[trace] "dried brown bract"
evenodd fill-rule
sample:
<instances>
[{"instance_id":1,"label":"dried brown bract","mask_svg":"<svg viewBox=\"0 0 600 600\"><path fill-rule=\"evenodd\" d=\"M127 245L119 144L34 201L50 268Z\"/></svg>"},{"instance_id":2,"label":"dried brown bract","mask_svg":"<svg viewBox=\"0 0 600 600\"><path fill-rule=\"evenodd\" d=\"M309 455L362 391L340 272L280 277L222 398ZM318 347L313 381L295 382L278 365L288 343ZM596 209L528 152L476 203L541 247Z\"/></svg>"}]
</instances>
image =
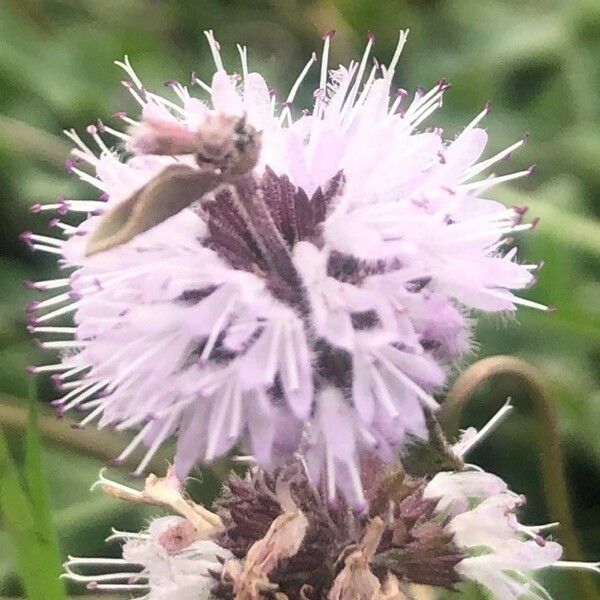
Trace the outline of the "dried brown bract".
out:
<instances>
[{"instance_id":1,"label":"dried brown bract","mask_svg":"<svg viewBox=\"0 0 600 600\"><path fill-rule=\"evenodd\" d=\"M280 523L288 512L281 504L279 489L286 484L294 505L301 511L306 521L305 534L295 552L274 565L268 576L256 590L259 595L247 597L275 599L275 592L292 600L341 600L352 599L405 600L407 593L403 586L411 583L436 585L452 589L459 579L454 567L464 556L456 546L435 513L435 501L423 498L424 481L407 476L400 465L386 470L380 464L381 472L373 478L373 498L381 498L379 514L358 514L344 505L333 508L324 503L318 491L312 488L299 465L282 470L272 478L259 471L243 479L233 474L226 482L226 491L218 501L217 511L224 524L224 530L217 542L236 556L228 586L222 580L216 585L213 594L225 600L237 598L230 580L241 577L246 562L268 537L275 523Z\"/></svg>"},{"instance_id":2,"label":"dried brown bract","mask_svg":"<svg viewBox=\"0 0 600 600\"><path fill-rule=\"evenodd\" d=\"M248 552L242 565L238 560L230 560L224 564L222 577L224 581L231 582L233 591L237 600L258 600L267 592L276 592L278 586L269 580L269 575L282 560L294 556L298 551L304 539L308 525L307 517L299 510L292 498L288 487L282 487L279 492L280 504L284 512L273 521L265 536L254 543ZM283 594L278 595L282 598L287 597Z\"/></svg>"},{"instance_id":3,"label":"dried brown bract","mask_svg":"<svg viewBox=\"0 0 600 600\"><path fill-rule=\"evenodd\" d=\"M196 539L210 539L222 532L224 528L221 518L201 505L194 503L185 493L179 481L171 469L166 477L160 478L152 474L147 477L144 489L140 491L109 480L101 473L99 479L94 486L99 485L107 495L131 502L168 507L187 519L194 529L195 533L185 532L186 537L194 535Z\"/></svg>"}]
</instances>

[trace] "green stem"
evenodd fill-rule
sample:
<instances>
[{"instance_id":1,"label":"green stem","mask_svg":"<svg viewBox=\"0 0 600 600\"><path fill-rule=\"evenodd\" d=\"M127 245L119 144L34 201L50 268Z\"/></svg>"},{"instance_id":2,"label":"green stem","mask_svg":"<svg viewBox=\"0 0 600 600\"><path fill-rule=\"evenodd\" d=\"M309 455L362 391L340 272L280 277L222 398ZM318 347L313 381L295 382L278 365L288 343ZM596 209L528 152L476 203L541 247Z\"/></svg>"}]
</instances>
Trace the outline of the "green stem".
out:
<instances>
[{"instance_id":1,"label":"green stem","mask_svg":"<svg viewBox=\"0 0 600 600\"><path fill-rule=\"evenodd\" d=\"M494 356L478 361L461 374L450 391L440 413L440 420L444 425L447 432L453 433L458 430L460 417L466 404L473 398L475 392L480 385L498 376L510 376L525 385L533 401L537 439L545 495L551 519L561 523L561 540L565 549L565 556L571 560L583 560L583 555L574 528L574 524L564 470L564 459L561 447L556 408L550 396L540 371L525 361L511 356ZM595 600L599 597L597 588L590 576L582 572L570 573L580 592L579 598L587 600Z\"/></svg>"},{"instance_id":2,"label":"green stem","mask_svg":"<svg viewBox=\"0 0 600 600\"><path fill-rule=\"evenodd\" d=\"M77 423L74 419L64 418L60 419L42 414L39 418L39 428L41 437L52 448L62 448L104 462L110 462L128 442L127 436L108 431L101 431L91 428L82 430L77 428ZM18 432L25 435L28 424L28 412L20 400L0 395L0 425L4 427L6 432ZM167 463L166 456L162 454L155 457L148 466L148 471L158 474L162 474L166 471ZM129 467L135 466L142 458L141 449L128 458L125 465Z\"/></svg>"},{"instance_id":3,"label":"green stem","mask_svg":"<svg viewBox=\"0 0 600 600\"><path fill-rule=\"evenodd\" d=\"M71 148L65 141L33 125L4 115L0 115L0 141L11 149L11 153L16 153L48 163L54 167L62 168Z\"/></svg>"},{"instance_id":4,"label":"green stem","mask_svg":"<svg viewBox=\"0 0 600 600\"><path fill-rule=\"evenodd\" d=\"M66 417L59 419L53 416L45 415L39 415L39 429L42 440L47 443L49 448L59 448L107 463L113 460L124 447L129 443L130 439L127 435L105 430L97 430L92 427L83 429L77 428L77 421ZM23 405L23 401L0 393L0 426L4 426L6 433L15 432L25 434L28 424L28 411ZM166 448L157 453L146 468L146 472L162 476L166 473L172 453ZM215 461L209 468L219 480L224 479L232 467L230 462L226 459ZM143 458L144 448L139 448L128 457L122 468L135 468Z\"/></svg>"}]
</instances>

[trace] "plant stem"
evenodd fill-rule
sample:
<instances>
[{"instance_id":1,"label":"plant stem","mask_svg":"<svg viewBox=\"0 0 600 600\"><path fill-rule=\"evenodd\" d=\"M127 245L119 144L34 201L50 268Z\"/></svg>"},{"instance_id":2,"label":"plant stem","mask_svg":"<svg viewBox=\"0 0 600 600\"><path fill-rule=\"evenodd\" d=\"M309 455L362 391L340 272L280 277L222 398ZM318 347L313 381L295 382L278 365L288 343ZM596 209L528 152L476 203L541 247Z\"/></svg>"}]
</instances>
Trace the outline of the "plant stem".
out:
<instances>
[{"instance_id":1,"label":"plant stem","mask_svg":"<svg viewBox=\"0 0 600 600\"><path fill-rule=\"evenodd\" d=\"M106 431L101 431L91 428L82 430L77 428L77 423L74 419L65 418L59 419L55 417L46 415L40 415L39 420L40 435L44 441L48 443L51 448L62 448L104 462L108 462L115 458L121 448L125 447L127 443L127 435ZM5 395L0 395L0 425L4 427L7 432L18 432L23 434L27 431L28 419L28 414L23 402ZM163 474L166 470L167 464L165 454L155 456L148 467L148 471L158 474ZM133 467L141 458L141 450L131 455L125 464Z\"/></svg>"}]
</instances>

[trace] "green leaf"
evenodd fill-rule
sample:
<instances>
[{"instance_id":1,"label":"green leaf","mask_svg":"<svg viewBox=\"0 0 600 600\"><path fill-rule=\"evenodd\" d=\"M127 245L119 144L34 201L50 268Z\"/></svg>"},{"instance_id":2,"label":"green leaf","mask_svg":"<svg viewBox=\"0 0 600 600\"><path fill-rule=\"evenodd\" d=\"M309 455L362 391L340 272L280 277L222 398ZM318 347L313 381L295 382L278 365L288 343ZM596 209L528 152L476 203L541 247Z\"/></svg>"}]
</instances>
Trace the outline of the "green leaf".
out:
<instances>
[{"instance_id":1,"label":"green leaf","mask_svg":"<svg viewBox=\"0 0 600 600\"><path fill-rule=\"evenodd\" d=\"M60 577L62 570L62 563L57 534L53 520L50 505L47 481L44 475L45 471L43 467L41 438L38 423L37 399L32 392L29 403L29 420L26 441L25 468L25 476L33 517L41 546L45 549L46 563L45 567L49 575L55 577L58 583L56 587L57 592L56 599L64 597L64 586ZM31 386L34 390L35 383L32 379ZM62 596L58 593L62 588Z\"/></svg>"},{"instance_id":2,"label":"green leaf","mask_svg":"<svg viewBox=\"0 0 600 600\"><path fill-rule=\"evenodd\" d=\"M36 516L40 510L40 505L36 500L37 508L33 507L20 484L17 467L10 455L3 432L0 429L0 508L3 518L4 528L9 534L14 552L16 565L28 598L35 600L39 599L50 600L62 600L66 598L62 582L58 579L56 571L53 567L57 557L53 548L48 544L36 522ZM31 475L32 481L40 477Z\"/></svg>"},{"instance_id":3,"label":"green leaf","mask_svg":"<svg viewBox=\"0 0 600 600\"><path fill-rule=\"evenodd\" d=\"M69 154L70 146L60 138L28 123L2 115L0 115L0 143L10 146L13 151L24 154L30 158L34 158L61 168Z\"/></svg>"}]
</instances>

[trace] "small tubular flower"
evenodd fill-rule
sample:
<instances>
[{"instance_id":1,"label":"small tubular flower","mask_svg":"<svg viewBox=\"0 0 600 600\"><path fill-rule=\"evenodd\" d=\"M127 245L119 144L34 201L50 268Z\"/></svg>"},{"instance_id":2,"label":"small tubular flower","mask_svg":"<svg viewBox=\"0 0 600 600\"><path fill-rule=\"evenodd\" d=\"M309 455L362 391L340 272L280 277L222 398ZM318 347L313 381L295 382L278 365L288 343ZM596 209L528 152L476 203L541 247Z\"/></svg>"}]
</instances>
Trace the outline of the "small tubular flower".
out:
<instances>
[{"instance_id":1,"label":"small tubular flower","mask_svg":"<svg viewBox=\"0 0 600 600\"><path fill-rule=\"evenodd\" d=\"M102 591L141 593L138 597L148 600L210 600L215 597L210 593L215 584L214 574L220 571L223 561L231 558L231 554L212 541L198 539L193 524L178 515L155 518L146 531L139 533L115 532L108 540L123 539L122 559L69 557L65 565L65 579L86 584L88 589ZM110 573L98 573L99 569L104 570L108 568Z\"/></svg>"},{"instance_id":2,"label":"small tubular flower","mask_svg":"<svg viewBox=\"0 0 600 600\"><path fill-rule=\"evenodd\" d=\"M331 501L341 492L354 506L366 506L359 470L361 453L369 451L388 463L396 457L409 437L426 437L424 409L436 410L433 394L444 385L449 366L469 350L472 323L478 312L513 312L518 304L546 308L511 293L533 283L532 265L519 265L506 237L533 226L522 222L522 213L485 198L486 191L494 185L526 175L528 171L476 179L492 165L523 144L523 139L490 159L480 160L488 135L478 126L486 108L453 140L445 142L439 129L423 131L423 124L441 104L447 85L444 80L410 100L393 91L393 76L407 33L402 31L395 55L386 67L367 68L372 38L360 61L328 71L330 35L326 36L319 85L311 111L294 119L291 106L313 57L283 104L275 100L261 74L248 71L245 47L241 49L242 76L227 74L211 31L206 33L217 68L209 84L193 78L205 97L193 98L187 86L170 82L174 101L146 90L126 58L120 65L130 78L126 86L142 108L139 119L119 114L128 127L126 133L100 123L87 129L99 151L99 156L73 131L66 132L76 145L69 170L101 192L98 199L67 199L34 209L78 213L85 218L77 226L54 220L63 238L27 234L23 237L35 249L55 253L66 276L33 284L38 290L58 293L31 306L32 332L59 337L41 345L62 352L59 363L32 368L33 372L51 372L64 393L55 405L62 412L77 408L89 412L82 422L140 431L118 459L123 461L142 442L149 448L137 471L142 472L165 439L177 436L176 474L182 480L198 462L209 462L240 444L245 446L268 471L297 454L304 457L312 481L325 484ZM72 314L75 326L47 325Z\"/></svg>"},{"instance_id":3,"label":"small tubular flower","mask_svg":"<svg viewBox=\"0 0 600 600\"><path fill-rule=\"evenodd\" d=\"M424 497L438 500L436 512L448 520L446 527L452 534L455 544L465 553L465 557L455 567L462 578L476 582L487 588L497 600L517 600L522 597L546 599L550 596L531 576L532 571L557 565L562 554L562 546L555 542L544 539L537 528L532 528L521 525L516 518L516 510L525 503L525 499L509 491L505 483L487 472L465 472L443 473L436 475L424 489Z\"/></svg>"},{"instance_id":4,"label":"small tubular flower","mask_svg":"<svg viewBox=\"0 0 600 600\"><path fill-rule=\"evenodd\" d=\"M145 531L138 533L114 531L107 541L122 540L122 558L95 558L69 557L64 565L65 571L63 577L74 582L83 583L90 589L101 591L130 592L143 595L137 597L149 600L214 600L212 591L219 576L224 562L232 559L233 555L215 541L224 529L219 516L189 498L172 472L162 479L152 474L147 477L143 490L137 490L111 480L102 471L92 489L99 487L109 496L137 504L142 503L169 509L178 514L153 519ZM98 572L109 568L110 572Z\"/></svg>"}]
</instances>

